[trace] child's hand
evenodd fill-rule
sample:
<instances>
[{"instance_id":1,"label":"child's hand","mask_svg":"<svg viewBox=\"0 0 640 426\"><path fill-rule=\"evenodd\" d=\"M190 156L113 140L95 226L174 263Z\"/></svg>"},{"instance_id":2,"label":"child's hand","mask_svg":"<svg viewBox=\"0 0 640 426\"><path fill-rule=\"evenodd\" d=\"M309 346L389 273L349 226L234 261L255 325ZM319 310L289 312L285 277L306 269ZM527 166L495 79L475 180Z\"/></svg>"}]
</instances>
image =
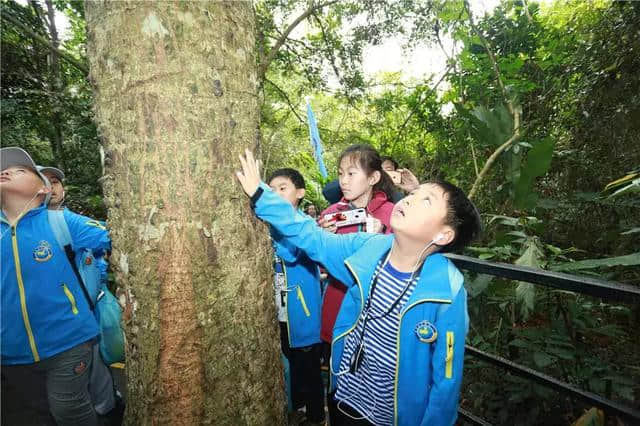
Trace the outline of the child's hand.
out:
<instances>
[{"instance_id":1,"label":"child's hand","mask_svg":"<svg viewBox=\"0 0 640 426\"><path fill-rule=\"evenodd\" d=\"M257 191L260 183L259 164L258 160L254 159L253 153L249 149L245 149L245 156L241 155L239 157L242 169L243 170L235 173L245 193L250 197Z\"/></svg>"},{"instance_id":2,"label":"child's hand","mask_svg":"<svg viewBox=\"0 0 640 426\"><path fill-rule=\"evenodd\" d=\"M332 233L336 233L337 229L337 227L335 223L335 221L331 221L327 220L323 217L319 219L318 218L317 224L324 230Z\"/></svg>"},{"instance_id":3,"label":"child's hand","mask_svg":"<svg viewBox=\"0 0 640 426\"><path fill-rule=\"evenodd\" d=\"M401 175L401 182L395 186L397 186L404 191L408 193L418 188L420 184L418 180L412 172L408 169L399 169L397 170Z\"/></svg>"}]
</instances>

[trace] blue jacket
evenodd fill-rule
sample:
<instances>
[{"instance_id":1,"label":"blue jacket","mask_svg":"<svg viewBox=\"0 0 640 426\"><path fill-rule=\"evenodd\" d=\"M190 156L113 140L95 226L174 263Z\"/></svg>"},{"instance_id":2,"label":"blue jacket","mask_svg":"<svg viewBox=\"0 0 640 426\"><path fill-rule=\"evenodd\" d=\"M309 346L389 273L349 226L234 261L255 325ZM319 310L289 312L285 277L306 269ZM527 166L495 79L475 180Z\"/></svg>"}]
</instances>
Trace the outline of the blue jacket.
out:
<instances>
[{"instance_id":1,"label":"blue jacket","mask_svg":"<svg viewBox=\"0 0 640 426\"><path fill-rule=\"evenodd\" d=\"M397 338L397 361L394 392L394 425L412 426L417 425L451 425L455 423L463 369L465 339L468 326L466 291L463 286L463 276L451 262L440 254L432 254L425 262L417 286L400 314L400 326ZM333 389L335 385L335 374L341 360L346 336L353 330L367 297L377 261L390 249L394 236L390 235L358 233L338 235L319 230L314 221L298 213L264 184L252 198L257 216L269 223L289 242L303 251L313 260L324 265L330 274L349 287L334 327L331 365Z\"/></svg>"},{"instance_id":2,"label":"blue jacket","mask_svg":"<svg viewBox=\"0 0 640 426\"><path fill-rule=\"evenodd\" d=\"M286 304L288 337L290 347L295 348L308 346L313 344L320 343L320 325L322 300L318 267L308 256L283 239L281 234L271 228L271 234L275 253L283 261L283 271L285 275L285 281L287 288L287 300Z\"/></svg>"},{"instance_id":3,"label":"blue jacket","mask_svg":"<svg viewBox=\"0 0 640 426\"><path fill-rule=\"evenodd\" d=\"M11 227L4 216L0 215L2 281L1 286L1 365L27 364L46 359L93 338L99 334L98 326L65 253L59 246L49 224L46 207L42 205L31 210L19 219L15 227ZM65 210L64 215L74 243L74 248L103 249L111 248L108 233L104 227L92 219Z\"/></svg>"}]
</instances>

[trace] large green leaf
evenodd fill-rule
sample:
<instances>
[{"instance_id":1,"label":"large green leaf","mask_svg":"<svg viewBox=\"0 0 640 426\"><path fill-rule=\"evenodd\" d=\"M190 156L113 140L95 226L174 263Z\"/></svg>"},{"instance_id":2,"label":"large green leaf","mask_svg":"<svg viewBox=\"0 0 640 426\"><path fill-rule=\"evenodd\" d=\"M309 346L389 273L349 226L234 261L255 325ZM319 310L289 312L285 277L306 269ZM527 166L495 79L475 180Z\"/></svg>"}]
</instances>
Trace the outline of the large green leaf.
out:
<instances>
[{"instance_id":1,"label":"large green leaf","mask_svg":"<svg viewBox=\"0 0 640 426\"><path fill-rule=\"evenodd\" d=\"M498 146L505 142L512 135L513 129L513 120L506 107L501 104L494 108L490 109L485 106L478 106L470 111L466 109L460 104L454 104L458 114L467 120L471 125L475 139L483 146Z\"/></svg>"},{"instance_id":2,"label":"large green leaf","mask_svg":"<svg viewBox=\"0 0 640 426\"><path fill-rule=\"evenodd\" d=\"M557 271L573 271L598 268L601 267L624 266L631 266L640 265L640 252L627 255L598 259L587 259L585 260L567 263L563 263L551 265L550 269Z\"/></svg>"},{"instance_id":3,"label":"large green leaf","mask_svg":"<svg viewBox=\"0 0 640 426\"><path fill-rule=\"evenodd\" d=\"M467 290L470 298L474 298L480 294L482 294L490 284L494 277L490 275L484 274L480 274L474 279L465 279L465 287ZM482 258L482 255L479 256Z\"/></svg>"},{"instance_id":4,"label":"large green leaf","mask_svg":"<svg viewBox=\"0 0 640 426\"><path fill-rule=\"evenodd\" d=\"M526 161L521 171L519 180L516 184L515 193L515 204L518 208L525 209L530 209L534 207L537 200L537 194L532 190L532 186L536 178L545 174L548 170L551 164L554 145L554 140L548 137L534 145L528 152Z\"/></svg>"},{"instance_id":5,"label":"large green leaf","mask_svg":"<svg viewBox=\"0 0 640 426\"><path fill-rule=\"evenodd\" d=\"M519 281L515 290L516 302L521 305L521 315L526 319L533 310L535 306L535 298L536 292L535 285L527 282ZM541 248L537 237L528 237L525 243L525 249L522 255L514 262L516 265L534 267L539 267L544 254Z\"/></svg>"}]
</instances>

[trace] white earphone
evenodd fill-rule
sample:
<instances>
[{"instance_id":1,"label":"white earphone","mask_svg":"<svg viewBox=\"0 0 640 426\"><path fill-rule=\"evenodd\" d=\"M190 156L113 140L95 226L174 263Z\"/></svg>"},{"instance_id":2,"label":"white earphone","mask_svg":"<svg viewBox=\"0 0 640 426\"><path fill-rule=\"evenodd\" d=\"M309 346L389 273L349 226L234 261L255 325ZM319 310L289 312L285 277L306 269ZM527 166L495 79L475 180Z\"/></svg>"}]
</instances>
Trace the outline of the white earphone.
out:
<instances>
[{"instance_id":1,"label":"white earphone","mask_svg":"<svg viewBox=\"0 0 640 426\"><path fill-rule=\"evenodd\" d=\"M445 237L444 234L440 233L438 234L437 234L431 242L430 244L433 244L440 240L441 240Z\"/></svg>"}]
</instances>

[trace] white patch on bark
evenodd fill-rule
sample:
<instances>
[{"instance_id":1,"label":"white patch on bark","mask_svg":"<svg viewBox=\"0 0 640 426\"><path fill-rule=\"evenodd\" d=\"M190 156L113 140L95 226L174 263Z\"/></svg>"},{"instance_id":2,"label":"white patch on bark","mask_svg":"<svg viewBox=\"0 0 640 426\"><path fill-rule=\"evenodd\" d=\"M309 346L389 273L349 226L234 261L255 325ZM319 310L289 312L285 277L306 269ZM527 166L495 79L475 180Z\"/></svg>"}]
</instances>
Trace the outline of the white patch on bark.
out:
<instances>
[{"instance_id":1,"label":"white patch on bark","mask_svg":"<svg viewBox=\"0 0 640 426\"><path fill-rule=\"evenodd\" d=\"M147 219L147 223L143 225L138 225L138 239L145 243L143 249L148 252L151 248L147 243L152 240L158 241L164 236L165 230L169 225L169 222L160 223L157 227L151 223L153 217L158 210L157 206L153 205L150 211Z\"/></svg>"},{"instance_id":2,"label":"white patch on bark","mask_svg":"<svg viewBox=\"0 0 640 426\"><path fill-rule=\"evenodd\" d=\"M142 33L150 37L159 36L157 37L161 38L169 34L168 30L165 28L160 20L152 10L147 16L143 22Z\"/></svg>"},{"instance_id":3,"label":"white patch on bark","mask_svg":"<svg viewBox=\"0 0 640 426\"><path fill-rule=\"evenodd\" d=\"M166 229L169 225L168 221L158 225L157 227L149 223L144 225L138 225L138 236L140 240L146 243L152 240L160 240L164 235ZM145 249L148 250L148 249L145 245Z\"/></svg>"},{"instance_id":4,"label":"white patch on bark","mask_svg":"<svg viewBox=\"0 0 640 426\"><path fill-rule=\"evenodd\" d=\"M210 233L211 234L206 236L209 237L215 235L218 229L217 223L214 219L211 224Z\"/></svg>"},{"instance_id":5,"label":"white patch on bark","mask_svg":"<svg viewBox=\"0 0 640 426\"><path fill-rule=\"evenodd\" d=\"M129 273L128 257L126 254L122 253L120 255L119 262L119 266L121 273L126 277Z\"/></svg>"},{"instance_id":6,"label":"white patch on bark","mask_svg":"<svg viewBox=\"0 0 640 426\"><path fill-rule=\"evenodd\" d=\"M183 13L178 11L177 16L178 20L182 21L184 24L189 25L193 25L195 21L192 14L188 11Z\"/></svg>"},{"instance_id":7,"label":"white patch on bark","mask_svg":"<svg viewBox=\"0 0 640 426\"><path fill-rule=\"evenodd\" d=\"M103 147L100 143L99 146L100 159L101 169L101 177L104 173L105 157L105 152Z\"/></svg>"}]
</instances>

